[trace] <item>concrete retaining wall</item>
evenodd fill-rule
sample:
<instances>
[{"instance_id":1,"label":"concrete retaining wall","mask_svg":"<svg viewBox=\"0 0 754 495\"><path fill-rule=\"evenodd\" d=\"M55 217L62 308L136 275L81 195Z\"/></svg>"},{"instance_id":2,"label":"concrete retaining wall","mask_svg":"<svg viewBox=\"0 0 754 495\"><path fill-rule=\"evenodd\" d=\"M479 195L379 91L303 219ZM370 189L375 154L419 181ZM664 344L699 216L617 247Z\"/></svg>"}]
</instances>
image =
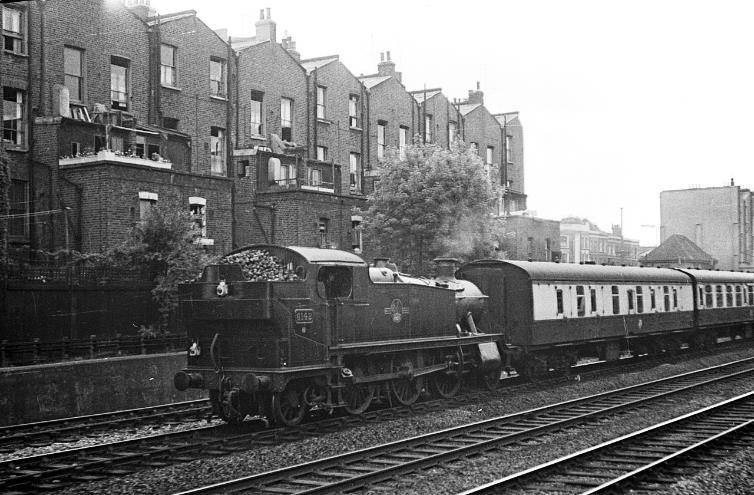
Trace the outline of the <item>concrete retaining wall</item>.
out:
<instances>
[{"instance_id":1,"label":"concrete retaining wall","mask_svg":"<svg viewBox=\"0 0 754 495\"><path fill-rule=\"evenodd\" d=\"M178 392L173 385L173 375L185 366L185 352L122 357L0 369L0 425L32 422L177 402L201 398L207 396L200 391Z\"/></svg>"}]
</instances>

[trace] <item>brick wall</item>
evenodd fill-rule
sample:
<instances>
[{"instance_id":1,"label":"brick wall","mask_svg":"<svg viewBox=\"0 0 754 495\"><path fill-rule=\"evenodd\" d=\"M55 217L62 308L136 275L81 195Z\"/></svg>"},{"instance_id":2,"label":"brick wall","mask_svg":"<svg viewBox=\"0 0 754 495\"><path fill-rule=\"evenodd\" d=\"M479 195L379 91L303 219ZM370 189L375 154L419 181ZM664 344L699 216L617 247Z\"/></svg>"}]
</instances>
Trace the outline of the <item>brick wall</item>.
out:
<instances>
[{"instance_id":1,"label":"brick wall","mask_svg":"<svg viewBox=\"0 0 754 495\"><path fill-rule=\"evenodd\" d=\"M69 166L61 171L62 176L73 186L81 191L81 242L83 251L101 251L126 239L139 218L139 192L157 193L159 205L169 204L189 209L189 197L194 196L206 199L207 222L207 237L214 239L215 251L221 253L231 250L232 215L231 198L232 181L224 178L156 169L134 165L99 162Z\"/></svg>"},{"instance_id":2,"label":"brick wall","mask_svg":"<svg viewBox=\"0 0 754 495\"><path fill-rule=\"evenodd\" d=\"M156 48L155 53L159 54L160 44L164 43L176 47L176 83L172 86L161 85L158 77L156 83L160 97L158 101L158 123L165 117L179 120L177 130L192 136L192 161L190 171L202 174L210 174L210 137L211 127L217 127L226 130L226 150L230 149L230 137L233 133L228 121L228 98L227 89L231 86L229 77L233 68L233 57L229 57L227 42L223 40L194 14L161 23L157 25ZM210 95L210 61L212 57L225 62L226 98ZM160 60L157 59L154 70L159 75L160 70Z\"/></svg>"},{"instance_id":3,"label":"brick wall","mask_svg":"<svg viewBox=\"0 0 754 495\"><path fill-rule=\"evenodd\" d=\"M292 140L302 146L307 146L309 137L307 130L308 115L307 77L303 68L291 55L276 42L269 41L252 46L241 51L238 56L238 141L235 148L251 148L256 145L265 144L262 140L253 138L249 123L249 107L252 91L263 92L263 103L262 107L263 121L262 135L265 139L271 132L281 137L281 97L293 99L293 125Z\"/></svg>"},{"instance_id":4,"label":"brick wall","mask_svg":"<svg viewBox=\"0 0 754 495\"><path fill-rule=\"evenodd\" d=\"M432 142L439 145L444 148L448 148L451 144L449 139L449 122L455 122L458 136L460 137L463 130L463 118L458 110L448 99L443 93L438 93L427 99L423 105L420 105L420 129L423 138L425 125L424 117L425 113L432 116L433 127L432 132L433 137Z\"/></svg>"},{"instance_id":5,"label":"brick wall","mask_svg":"<svg viewBox=\"0 0 754 495\"><path fill-rule=\"evenodd\" d=\"M342 176L342 187L344 191L349 190L349 179L350 153L358 153L361 157L362 169L365 158L365 141L364 130L351 128L349 124L349 97L353 94L359 96L359 106L364 102L364 88L358 79L338 59L316 69L310 74L311 130L312 134L309 156L316 157L316 146L325 146L328 150L327 161L339 164L344 172ZM317 91L317 86L325 86L325 119L320 121L316 119L317 103L316 97Z\"/></svg>"},{"instance_id":6,"label":"brick wall","mask_svg":"<svg viewBox=\"0 0 754 495\"><path fill-rule=\"evenodd\" d=\"M130 98L127 109L141 122L148 122L149 96L149 45L147 25L119 2L96 0L49 0L41 11L36 2L29 3L33 12L30 47L31 64L33 80L40 80L43 68L45 77L41 95L36 90L31 104L39 109L39 114L46 115L52 113L52 89L55 84L64 85L64 46L70 46L84 51L83 69L84 87L82 102L91 108L94 103L103 103L110 109L111 55L129 60L128 87ZM40 36L44 38L44 61L42 55ZM41 19L44 15L44 33L41 33Z\"/></svg>"},{"instance_id":7,"label":"brick wall","mask_svg":"<svg viewBox=\"0 0 754 495\"><path fill-rule=\"evenodd\" d=\"M414 134L418 132L419 109L413 97L397 79L391 78L371 88L369 92L369 118L368 123L369 159L365 166L365 170L374 169L377 165L377 125L379 120L387 123L386 130L386 147L398 148L399 142L399 129L402 125L408 128L408 144L412 142Z\"/></svg>"}]
</instances>

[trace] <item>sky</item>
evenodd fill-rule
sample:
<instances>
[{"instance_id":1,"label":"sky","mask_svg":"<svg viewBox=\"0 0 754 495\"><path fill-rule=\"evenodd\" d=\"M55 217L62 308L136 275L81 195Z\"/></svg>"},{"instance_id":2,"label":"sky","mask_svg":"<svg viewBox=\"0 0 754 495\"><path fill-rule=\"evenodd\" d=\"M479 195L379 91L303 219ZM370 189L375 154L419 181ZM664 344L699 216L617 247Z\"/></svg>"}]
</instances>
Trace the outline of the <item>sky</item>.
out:
<instances>
[{"instance_id":1,"label":"sky","mask_svg":"<svg viewBox=\"0 0 754 495\"><path fill-rule=\"evenodd\" d=\"M408 90L441 87L448 98L465 98L479 81L487 108L494 113L519 111L524 132L525 191L529 210L540 217L559 220L566 216L586 217L607 232L622 220L625 236L650 246L659 243L660 191L734 184L754 188L754 28L754 2L725 0L714 2L667 0L584 0L410 1L382 0L378 2L271 0L150 0L160 15L191 9L212 29L227 28L231 36L252 36L260 9L270 8L279 41L286 33L292 37L304 59L334 54L356 75L376 73L381 52L389 51Z\"/></svg>"}]
</instances>

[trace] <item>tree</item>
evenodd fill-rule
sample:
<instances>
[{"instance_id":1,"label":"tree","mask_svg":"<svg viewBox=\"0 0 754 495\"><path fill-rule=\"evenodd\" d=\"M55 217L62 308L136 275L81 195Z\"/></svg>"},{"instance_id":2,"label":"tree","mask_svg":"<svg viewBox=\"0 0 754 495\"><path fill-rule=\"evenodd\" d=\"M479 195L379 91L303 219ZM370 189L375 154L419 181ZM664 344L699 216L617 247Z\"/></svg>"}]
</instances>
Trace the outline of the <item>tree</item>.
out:
<instances>
[{"instance_id":1,"label":"tree","mask_svg":"<svg viewBox=\"0 0 754 495\"><path fill-rule=\"evenodd\" d=\"M430 267L429 262L437 256L451 256L465 259L489 257L494 253L496 233L500 224L493 216L500 189L495 170L488 170L473 148L457 141L449 151L436 146L417 143L407 147L404 160L391 150L385 162L378 167L378 176L373 193L368 196L368 208L364 215L364 237L370 253L391 257L403 270L418 274L426 274Z\"/></svg>"},{"instance_id":2,"label":"tree","mask_svg":"<svg viewBox=\"0 0 754 495\"><path fill-rule=\"evenodd\" d=\"M87 260L117 268L126 268L147 270L155 275L152 296L157 303L161 318L159 325L162 330L166 329L178 304L178 283L195 279L206 265L216 261L216 256L207 253L196 241L202 236L190 213L182 209L169 206L153 207L146 217L134 227L130 237L126 242L109 250L102 255L89 256Z\"/></svg>"}]
</instances>

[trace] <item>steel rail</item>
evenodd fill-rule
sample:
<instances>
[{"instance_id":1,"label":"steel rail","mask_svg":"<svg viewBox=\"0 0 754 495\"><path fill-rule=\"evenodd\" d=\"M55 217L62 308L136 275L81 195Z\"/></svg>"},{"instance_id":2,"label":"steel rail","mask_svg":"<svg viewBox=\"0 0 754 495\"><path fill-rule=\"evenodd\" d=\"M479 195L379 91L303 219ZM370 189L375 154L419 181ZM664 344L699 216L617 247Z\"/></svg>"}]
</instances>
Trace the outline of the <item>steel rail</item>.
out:
<instances>
[{"instance_id":1,"label":"steel rail","mask_svg":"<svg viewBox=\"0 0 754 495\"><path fill-rule=\"evenodd\" d=\"M0 427L0 446L22 442L27 444L30 439L43 437L56 438L64 434L72 434L80 431L109 430L128 424L139 423L151 423L168 418L180 418L192 416L199 417L210 412L210 405L208 399L196 400L139 408L50 420L38 422L4 426Z\"/></svg>"},{"instance_id":2,"label":"steel rail","mask_svg":"<svg viewBox=\"0 0 754 495\"><path fill-rule=\"evenodd\" d=\"M501 445L515 443L555 430L560 430L575 424L582 424L603 416L643 406L652 401L695 388L723 381L746 378L754 372L751 358L591 396L435 432L263 473L256 474L183 492L178 495L192 495L214 493L266 492L310 494L349 490L373 485L396 478L402 475L481 452L498 449ZM745 370L735 370L742 365Z\"/></svg>"},{"instance_id":3,"label":"steel rail","mask_svg":"<svg viewBox=\"0 0 754 495\"><path fill-rule=\"evenodd\" d=\"M695 455L703 448L712 446L719 442L729 442L731 436L750 435L754 426L754 390L738 396L657 424L641 430L548 462L463 492L458 495L476 495L502 493L512 490L535 489L542 492L570 492L586 494L607 493L618 493L628 488L643 476L660 471L670 462Z\"/></svg>"}]
</instances>

